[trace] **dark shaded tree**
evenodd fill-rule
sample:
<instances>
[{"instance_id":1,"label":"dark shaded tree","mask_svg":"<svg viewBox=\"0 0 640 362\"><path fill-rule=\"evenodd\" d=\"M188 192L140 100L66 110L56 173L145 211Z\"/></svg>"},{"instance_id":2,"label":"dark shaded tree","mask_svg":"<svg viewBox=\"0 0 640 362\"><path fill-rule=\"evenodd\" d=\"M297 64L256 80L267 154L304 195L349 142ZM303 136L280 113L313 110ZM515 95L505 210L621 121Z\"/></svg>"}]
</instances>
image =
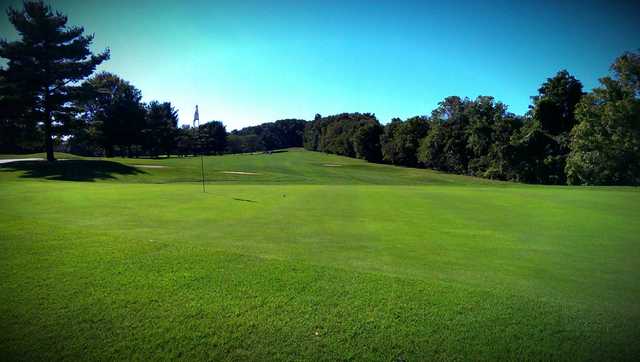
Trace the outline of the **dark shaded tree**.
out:
<instances>
[{"instance_id":1,"label":"dark shaded tree","mask_svg":"<svg viewBox=\"0 0 640 362\"><path fill-rule=\"evenodd\" d=\"M530 183L561 184L564 173L563 169L561 168L562 162L560 158L565 156L562 150L561 145L556 139L543 129L540 123L533 120L529 117L525 117L522 127L513 135L511 140L512 150L512 166L515 171L515 176L514 181Z\"/></svg>"},{"instance_id":2,"label":"dark shaded tree","mask_svg":"<svg viewBox=\"0 0 640 362\"><path fill-rule=\"evenodd\" d=\"M5 153L11 153L34 152L42 150L42 141L43 137L35 119L30 113L29 105L35 101L26 94L21 94L12 83L6 81L5 77L0 76L0 152Z\"/></svg>"},{"instance_id":3,"label":"dark shaded tree","mask_svg":"<svg viewBox=\"0 0 640 362\"><path fill-rule=\"evenodd\" d=\"M249 135L244 135L240 137L242 152L247 152L264 151L263 145L260 140L259 136L255 134L247 134Z\"/></svg>"},{"instance_id":4,"label":"dark shaded tree","mask_svg":"<svg viewBox=\"0 0 640 362\"><path fill-rule=\"evenodd\" d=\"M319 151L320 145L320 138L322 130L322 123L321 121L322 117L320 114L316 114L313 121L307 123L304 130L303 137L303 148L310 150Z\"/></svg>"},{"instance_id":5,"label":"dark shaded tree","mask_svg":"<svg viewBox=\"0 0 640 362\"><path fill-rule=\"evenodd\" d=\"M583 94L581 82L574 77L566 70L561 70L553 77L548 79L538 90L539 95L532 97L533 103L533 118L538 121L543 129L552 135L557 135L570 132L573 127L576 123L575 116L575 109Z\"/></svg>"},{"instance_id":6,"label":"dark shaded tree","mask_svg":"<svg viewBox=\"0 0 640 362\"><path fill-rule=\"evenodd\" d=\"M432 122L430 129L426 137L425 137L420 141L420 145L417 152L417 159L421 166L438 170L442 170L444 166L444 152L446 140L446 136L445 134L446 130L442 122L437 120Z\"/></svg>"},{"instance_id":7,"label":"dark shaded tree","mask_svg":"<svg viewBox=\"0 0 640 362\"><path fill-rule=\"evenodd\" d=\"M368 137L375 143L379 143L375 141L376 128L381 126L373 114L367 113L343 113L341 114L325 117L317 117L311 122L307 123L304 133L304 144L306 149L353 157L377 157L375 153L378 153L365 148L361 142L363 137ZM361 128L368 128L371 127L368 131L360 131ZM356 148L359 148L360 153L356 152Z\"/></svg>"},{"instance_id":8,"label":"dark shaded tree","mask_svg":"<svg viewBox=\"0 0 640 362\"><path fill-rule=\"evenodd\" d=\"M375 122L368 122L357 128L353 136L353 146L355 153L355 157L366 160L370 162L379 162L382 160L382 156L380 144L380 138L384 128L379 124Z\"/></svg>"},{"instance_id":9,"label":"dark shaded tree","mask_svg":"<svg viewBox=\"0 0 640 362\"><path fill-rule=\"evenodd\" d=\"M243 136L236 135L232 133L228 135L227 140L227 152L233 154L243 153L245 152L242 146L243 146Z\"/></svg>"},{"instance_id":10,"label":"dark shaded tree","mask_svg":"<svg viewBox=\"0 0 640 362\"><path fill-rule=\"evenodd\" d=\"M516 180L517 176L516 171L513 166L514 164L514 147L511 142L513 135L517 133L523 123L522 117L507 113L498 118L492 125L492 136L493 142L489 148L488 154L489 164L487 169L478 176L487 178L505 180Z\"/></svg>"},{"instance_id":11,"label":"dark shaded tree","mask_svg":"<svg viewBox=\"0 0 640 362\"><path fill-rule=\"evenodd\" d=\"M496 102L492 96L480 96L468 103L464 111L469 121L466 132L467 136L467 148L469 152L469 158L467 174L494 179L507 179L513 175L510 156L513 151L510 143L511 137L515 130L519 128L520 122L516 116L507 112L507 106L500 102Z\"/></svg>"},{"instance_id":12,"label":"dark shaded tree","mask_svg":"<svg viewBox=\"0 0 640 362\"><path fill-rule=\"evenodd\" d=\"M472 101L467 98L449 97L442 101L432 113L431 122L431 127L426 137L421 139L417 154L420 164L427 167L454 173L465 174L497 179L508 179L513 176L511 161L512 147L510 143L512 133L520 127L520 119L507 111L507 106L489 96L480 96Z\"/></svg>"},{"instance_id":13,"label":"dark shaded tree","mask_svg":"<svg viewBox=\"0 0 640 362\"><path fill-rule=\"evenodd\" d=\"M303 146L303 137L306 121L297 119L286 119L265 123L255 126L246 127L240 130L235 130L230 133L233 137L232 142L235 152L246 152L265 151L286 148Z\"/></svg>"},{"instance_id":14,"label":"dark shaded tree","mask_svg":"<svg viewBox=\"0 0 640 362\"><path fill-rule=\"evenodd\" d=\"M7 12L10 21L18 32L20 39L15 41L0 40L0 57L8 60L7 68L0 69L0 75L13 86L16 92L26 101L30 101L28 107L30 116L42 123L47 160L54 161L52 136L57 133L55 128L62 128L72 117L75 109L69 105L73 98L73 84L92 74L97 65L109 58L109 50L93 55L89 47L93 39L92 35L85 36L83 27L67 26L68 18L61 13L55 12L41 1L25 1L22 10L9 8Z\"/></svg>"},{"instance_id":15,"label":"dark shaded tree","mask_svg":"<svg viewBox=\"0 0 640 362\"><path fill-rule=\"evenodd\" d=\"M227 135L226 128L221 121L212 121L201 125L198 129L199 150L205 154L222 154L225 152L227 144Z\"/></svg>"},{"instance_id":16,"label":"dark shaded tree","mask_svg":"<svg viewBox=\"0 0 640 362\"><path fill-rule=\"evenodd\" d=\"M467 129L470 121L466 109L469 105L471 101L466 98L463 99L456 96L452 96L444 99L432 113L431 118L431 130L427 136L422 140L420 145L418 159L422 165L439 170L456 173L463 174L467 172L469 160L471 157L471 153L467 146Z\"/></svg>"},{"instance_id":17,"label":"dark shaded tree","mask_svg":"<svg viewBox=\"0 0 640 362\"><path fill-rule=\"evenodd\" d=\"M565 70L557 73L553 78L549 78L539 89L539 95L532 97L533 104L524 126L519 133L514 136L513 141L516 164L519 181L549 184L566 184L565 170L566 158L569 152L570 132L576 122L575 117L575 108L583 95L582 84Z\"/></svg>"},{"instance_id":18,"label":"dark shaded tree","mask_svg":"<svg viewBox=\"0 0 640 362\"><path fill-rule=\"evenodd\" d=\"M99 139L98 130L93 123L84 122L81 118L75 127L72 128L71 135L66 142L66 152L84 156L102 156L105 154L104 149L98 141Z\"/></svg>"},{"instance_id":19,"label":"dark shaded tree","mask_svg":"<svg viewBox=\"0 0 640 362\"><path fill-rule=\"evenodd\" d=\"M390 123L385 126L380 140L382 159L386 162L396 165L401 165L413 167L418 166L417 152L421 141L427 134L430 128L430 123L428 118L423 116L418 116L402 121L395 117Z\"/></svg>"},{"instance_id":20,"label":"dark shaded tree","mask_svg":"<svg viewBox=\"0 0 640 362\"><path fill-rule=\"evenodd\" d=\"M146 114L146 120L143 131L145 142L144 147L146 152L151 155L157 156L163 153L170 157L177 145L178 127L178 112L172 106L170 102L165 102L161 103L157 101L152 101L147 105Z\"/></svg>"},{"instance_id":21,"label":"dark shaded tree","mask_svg":"<svg viewBox=\"0 0 640 362\"><path fill-rule=\"evenodd\" d=\"M121 155L133 156L131 148L135 145L142 146L145 142L144 134L146 111L144 106L141 102L142 96L140 91L128 82L113 74L105 72L101 72L87 80L77 89L77 106L80 111L81 127L91 127L96 129L93 133L96 138L95 142L103 149L106 157L113 157L117 146Z\"/></svg>"},{"instance_id":22,"label":"dark shaded tree","mask_svg":"<svg viewBox=\"0 0 640 362\"><path fill-rule=\"evenodd\" d=\"M605 77L600 79L601 85L583 98L576 111L576 118L579 123L572 131L571 136L570 152L566 167L569 184L606 185L640 185L640 53L626 53L616 59L611 68L614 77Z\"/></svg>"},{"instance_id":23,"label":"dark shaded tree","mask_svg":"<svg viewBox=\"0 0 640 362\"><path fill-rule=\"evenodd\" d=\"M198 147L197 128L192 127L188 125L183 125L182 127L178 128L176 138L176 150L177 154L182 156L195 155L198 151Z\"/></svg>"}]
</instances>

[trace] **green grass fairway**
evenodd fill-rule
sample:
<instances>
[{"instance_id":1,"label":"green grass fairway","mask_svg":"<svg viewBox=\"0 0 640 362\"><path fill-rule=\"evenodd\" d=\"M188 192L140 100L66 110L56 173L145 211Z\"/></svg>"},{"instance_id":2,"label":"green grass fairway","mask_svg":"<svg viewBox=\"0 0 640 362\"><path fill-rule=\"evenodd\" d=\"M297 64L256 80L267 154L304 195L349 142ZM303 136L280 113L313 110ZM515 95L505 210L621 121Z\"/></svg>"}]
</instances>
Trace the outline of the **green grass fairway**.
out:
<instances>
[{"instance_id":1,"label":"green grass fairway","mask_svg":"<svg viewBox=\"0 0 640 362\"><path fill-rule=\"evenodd\" d=\"M207 193L200 191L200 158L136 159L89 159L58 154L67 160L50 165L39 160L0 164L0 360L131 360L169 359L196 360L550 360L628 360L640 357L640 190L633 188L593 188L528 186L383 165L295 149L269 155L231 155L205 158Z\"/></svg>"}]
</instances>

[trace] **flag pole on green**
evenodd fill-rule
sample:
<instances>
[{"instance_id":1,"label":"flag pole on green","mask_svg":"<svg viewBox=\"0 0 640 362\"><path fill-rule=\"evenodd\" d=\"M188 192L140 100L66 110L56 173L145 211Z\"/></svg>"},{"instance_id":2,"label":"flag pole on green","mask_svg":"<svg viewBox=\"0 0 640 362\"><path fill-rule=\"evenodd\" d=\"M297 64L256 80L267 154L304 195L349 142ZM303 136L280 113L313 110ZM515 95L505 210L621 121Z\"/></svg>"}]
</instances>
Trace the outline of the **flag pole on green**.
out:
<instances>
[{"instance_id":1,"label":"flag pole on green","mask_svg":"<svg viewBox=\"0 0 640 362\"><path fill-rule=\"evenodd\" d=\"M193 126L195 129L196 125L196 121L197 123L197 134L199 142L198 142L200 146L201 162L202 187L203 193L205 193L205 183L204 168L203 153L202 140L200 136L200 125L199 114L198 105L196 105L195 114L194 112Z\"/></svg>"}]
</instances>

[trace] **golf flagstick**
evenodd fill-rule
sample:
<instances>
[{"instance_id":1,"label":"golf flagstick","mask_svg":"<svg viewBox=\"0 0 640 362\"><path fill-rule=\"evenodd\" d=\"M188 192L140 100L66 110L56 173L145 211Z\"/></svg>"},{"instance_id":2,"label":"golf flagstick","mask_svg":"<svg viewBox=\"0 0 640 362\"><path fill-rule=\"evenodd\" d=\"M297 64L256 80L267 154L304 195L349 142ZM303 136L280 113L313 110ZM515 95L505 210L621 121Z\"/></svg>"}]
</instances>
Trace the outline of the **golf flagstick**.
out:
<instances>
[{"instance_id":1,"label":"golf flagstick","mask_svg":"<svg viewBox=\"0 0 640 362\"><path fill-rule=\"evenodd\" d=\"M195 127L197 121L198 126L197 130L198 142L200 146L201 150L200 149L201 159L201 167L202 183L202 187L203 193L206 193L205 186L204 165L203 156L202 141L200 131L200 127L199 114L198 105L196 105L196 108L194 116L193 125Z\"/></svg>"},{"instance_id":2,"label":"golf flagstick","mask_svg":"<svg viewBox=\"0 0 640 362\"><path fill-rule=\"evenodd\" d=\"M204 166L203 155L203 154L201 151L201 167L202 181L202 185L203 193L206 193L205 186Z\"/></svg>"}]
</instances>

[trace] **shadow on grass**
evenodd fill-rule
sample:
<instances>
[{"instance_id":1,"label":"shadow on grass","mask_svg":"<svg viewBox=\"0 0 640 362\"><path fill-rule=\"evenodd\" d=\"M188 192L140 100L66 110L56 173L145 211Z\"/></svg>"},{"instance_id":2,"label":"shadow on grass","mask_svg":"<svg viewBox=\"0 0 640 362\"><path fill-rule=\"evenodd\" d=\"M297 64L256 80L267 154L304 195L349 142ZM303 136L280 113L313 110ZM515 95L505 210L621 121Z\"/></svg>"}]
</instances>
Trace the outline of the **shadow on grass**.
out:
<instances>
[{"instance_id":1,"label":"shadow on grass","mask_svg":"<svg viewBox=\"0 0 640 362\"><path fill-rule=\"evenodd\" d=\"M0 170L4 172L13 172L20 171L25 172L19 177L24 178L41 178L53 180L72 181L80 181L91 182L97 180L115 179L116 175L127 175L146 174L146 172L133 167L116 162L100 160L65 160L63 161L48 162L42 161L18 161L4 164L0 164Z\"/></svg>"},{"instance_id":2,"label":"shadow on grass","mask_svg":"<svg viewBox=\"0 0 640 362\"><path fill-rule=\"evenodd\" d=\"M233 198L233 200L252 203L257 203L257 201L247 199L237 198Z\"/></svg>"}]
</instances>

